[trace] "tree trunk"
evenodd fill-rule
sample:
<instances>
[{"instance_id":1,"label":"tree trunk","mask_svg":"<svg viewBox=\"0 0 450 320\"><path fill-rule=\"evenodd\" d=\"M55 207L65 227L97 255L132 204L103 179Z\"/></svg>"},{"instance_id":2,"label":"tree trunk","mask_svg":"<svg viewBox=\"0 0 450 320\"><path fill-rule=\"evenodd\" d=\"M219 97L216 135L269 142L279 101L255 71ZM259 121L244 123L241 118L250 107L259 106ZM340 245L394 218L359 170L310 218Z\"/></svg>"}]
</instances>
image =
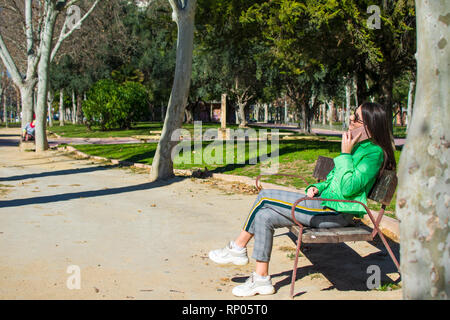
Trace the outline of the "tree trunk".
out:
<instances>
[{"instance_id":1,"label":"tree trunk","mask_svg":"<svg viewBox=\"0 0 450 320\"><path fill-rule=\"evenodd\" d=\"M300 126L303 132L306 133L307 127L307 107L305 103L303 103L302 102L300 112L301 110L301 114L302 120L301 118L301 123L299 123Z\"/></svg>"},{"instance_id":2,"label":"tree trunk","mask_svg":"<svg viewBox=\"0 0 450 320\"><path fill-rule=\"evenodd\" d=\"M36 107L36 128L35 132L36 146L36 152L41 152L48 149L48 143L46 133L47 99L49 74L50 60L52 45L52 39L56 20L58 13L55 8L56 4L52 1L46 2L47 10L43 28L40 46L38 50L40 51L40 58L38 66L37 104Z\"/></svg>"},{"instance_id":3,"label":"tree trunk","mask_svg":"<svg viewBox=\"0 0 450 320\"><path fill-rule=\"evenodd\" d=\"M288 108L287 99L285 96L284 107L284 123L288 123Z\"/></svg>"},{"instance_id":4,"label":"tree trunk","mask_svg":"<svg viewBox=\"0 0 450 320\"><path fill-rule=\"evenodd\" d=\"M76 109L77 108L75 96L75 92L76 91L72 90L72 109L71 113L72 119L72 124L76 124L77 123L76 114L77 114Z\"/></svg>"},{"instance_id":5,"label":"tree trunk","mask_svg":"<svg viewBox=\"0 0 450 320\"><path fill-rule=\"evenodd\" d=\"M365 81L366 76L364 72L362 71L355 75L354 80L355 98L355 102L357 107L367 99L366 84L366 79Z\"/></svg>"},{"instance_id":6,"label":"tree trunk","mask_svg":"<svg viewBox=\"0 0 450 320\"><path fill-rule=\"evenodd\" d=\"M238 107L239 123L239 127L247 127L247 122L245 113L245 109L246 103L244 103L240 102L239 104L238 102ZM238 101L240 100L239 98Z\"/></svg>"},{"instance_id":7,"label":"tree trunk","mask_svg":"<svg viewBox=\"0 0 450 320\"><path fill-rule=\"evenodd\" d=\"M6 94L2 94L4 95L0 95L0 98L1 98L2 96L3 100L3 104L4 116L4 121L6 129L8 126L8 116L7 107L6 98ZM2 100L0 99L0 103Z\"/></svg>"},{"instance_id":8,"label":"tree trunk","mask_svg":"<svg viewBox=\"0 0 450 320\"><path fill-rule=\"evenodd\" d=\"M193 107L194 106L190 105L186 108L185 109L185 122L191 124L193 123L193 111L192 109Z\"/></svg>"},{"instance_id":9,"label":"tree trunk","mask_svg":"<svg viewBox=\"0 0 450 320\"><path fill-rule=\"evenodd\" d=\"M64 100L64 89L60 89L60 93L59 110L59 122L60 126L64 126L65 124L65 117Z\"/></svg>"},{"instance_id":10,"label":"tree trunk","mask_svg":"<svg viewBox=\"0 0 450 320\"><path fill-rule=\"evenodd\" d=\"M391 132L393 132L393 125L394 121L392 103L393 105L393 84L394 80L391 72L386 72L385 76L382 77L381 86L382 96L380 100L381 103L384 107L388 116L389 120L390 128Z\"/></svg>"},{"instance_id":11,"label":"tree trunk","mask_svg":"<svg viewBox=\"0 0 450 320\"><path fill-rule=\"evenodd\" d=\"M326 118L327 120L326 111L326 104L324 104L326 103L322 104L322 125L326 125Z\"/></svg>"},{"instance_id":12,"label":"tree trunk","mask_svg":"<svg viewBox=\"0 0 450 320\"><path fill-rule=\"evenodd\" d=\"M48 90L48 97L47 101L48 105L48 109L49 127L52 127L53 125L53 107L52 107L54 99L54 94L52 90Z\"/></svg>"},{"instance_id":13,"label":"tree trunk","mask_svg":"<svg viewBox=\"0 0 450 320\"><path fill-rule=\"evenodd\" d=\"M171 141L172 133L181 127L189 92L191 76L194 32L195 12L196 0L185 0L183 9L178 1L169 0L173 10L172 18L177 24L178 31L177 38L176 60L175 75L164 124L161 135L153 161L150 176L151 181L170 178L174 176L173 167L172 150L179 141Z\"/></svg>"},{"instance_id":14,"label":"tree trunk","mask_svg":"<svg viewBox=\"0 0 450 320\"><path fill-rule=\"evenodd\" d=\"M350 82L347 82L346 87L345 85L346 95L346 110L344 120L344 124L346 125L342 126L347 129L349 126L349 122L351 106L351 87Z\"/></svg>"},{"instance_id":15,"label":"tree trunk","mask_svg":"<svg viewBox=\"0 0 450 320\"><path fill-rule=\"evenodd\" d=\"M450 2L446 0L437 0L427 1L417 0L416 5L417 33L417 85L413 116L408 133L407 140L401 155L399 167L399 181L396 212L400 219L400 236L401 272L403 285L403 298L408 299L449 299L450 295L449 277L450 273L449 253L450 249L449 236L449 212L450 200L449 191L450 171L447 166L450 161L450 132L448 128L450 121L449 89L448 84L450 80L448 65L450 58L448 46L450 42L448 20L450 9Z\"/></svg>"},{"instance_id":16,"label":"tree trunk","mask_svg":"<svg viewBox=\"0 0 450 320\"><path fill-rule=\"evenodd\" d=\"M269 114L268 105L266 102L264 105L264 123L268 123L269 119Z\"/></svg>"},{"instance_id":17,"label":"tree trunk","mask_svg":"<svg viewBox=\"0 0 450 320\"><path fill-rule=\"evenodd\" d=\"M82 104L83 98L82 94L78 94L77 97L76 114L76 123L78 124L82 124L83 122Z\"/></svg>"},{"instance_id":18,"label":"tree trunk","mask_svg":"<svg viewBox=\"0 0 450 320\"><path fill-rule=\"evenodd\" d=\"M330 103L327 103L329 107L328 117L329 125L330 126L332 126L334 120L335 110L335 104L333 100L331 100Z\"/></svg>"},{"instance_id":19,"label":"tree trunk","mask_svg":"<svg viewBox=\"0 0 450 320\"><path fill-rule=\"evenodd\" d=\"M0 73L0 104L3 100L3 90L4 92L2 85L2 81L3 73L4 72ZM6 117L5 119L6 112L6 108L4 108L3 115L3 121L6 122Z\"/></svg>"},{"instance_id":20,"label":"tree trunk","mask_svg":"<svg viewBox=\"0 0 450 320\"><path fill-rule=\"evenodd\" d=\"M258 102L255 106L254 113L254 117L257 123L258 121L259 123L259 115L260 105Z\"/></svg>"},{"instance_id":21,"label":"tree trunk","mask_svg":"<svg viewBox=\"0 0 450 320\"><path fill-rule=\"evenodd\" d=\"M19 121L22 121L21 104L20 90L19 89L17 86L14 86L14 87L16 94L16 101L17 107L16 111L18 118L19 116Z\"/></svg>"},{"instance_id":22,"label":"tree trunk","mask_svg":"<svg viewBox=\"0 0 450 320\"><path fill-rule=\"evenodd\" d=\"M33 96L34 86L30 85L31 84L27 84L19 87L21 97L22 113L22 128L25 128L26 124L30 123L33 119L33 110L34 100Z\"/></svg>"},{"instance_id":23,"label":"tree trunk","mask_svg":"<svg viewBox=\"0 0 450 320\"><path fill-rule=\"evenodd\" d=\"M409 125L412 117L412 112L413 98L415 86L415 82L414 80L410 82L410 83L408 95L407 114L406 121L406 125L407 129L409 129Z\"/></svg>"}]
</instances>

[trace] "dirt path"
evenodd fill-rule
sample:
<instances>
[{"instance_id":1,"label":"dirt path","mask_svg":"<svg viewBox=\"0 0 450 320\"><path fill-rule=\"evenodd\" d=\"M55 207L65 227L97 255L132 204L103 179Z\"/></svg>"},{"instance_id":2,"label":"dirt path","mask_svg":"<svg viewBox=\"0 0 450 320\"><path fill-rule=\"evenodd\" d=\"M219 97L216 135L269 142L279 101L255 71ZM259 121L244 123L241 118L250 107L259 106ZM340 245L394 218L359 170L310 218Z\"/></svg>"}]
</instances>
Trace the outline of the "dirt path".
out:
<instances>
[{"instance_id":1,"label":"dirt path","mask_svg":"<svg viewBox=\"0 0 450 320\"><path fill-rule=\"evenodd\" d=\"M0 129L0 299L235 299L230 290L245 278L254 268L254 261L243 267L215 265L207 259L207 251L225 246L226 242L237 235L256 196L239 193L225 182L178 177L164 183L148 183L148 174L87 160L77 160L57 151L51 151L40 154L29 152L20 153L16 145L19 131L15 129ZM296 299L401 299L401 290L383 292L367 289L367 266L380 265L382 281L397 278L393 264L378 243L349 243L347 244L311 246L300 260L301 269L297 272ZM283 229L276 232L270 272L278 292L274 295L253 297L247 299L288 299L294 245ZM69 276L66 269L72 265L79 266L81 273L81 289L68 290L66 282Z\"/></svg>"}]
</instances>

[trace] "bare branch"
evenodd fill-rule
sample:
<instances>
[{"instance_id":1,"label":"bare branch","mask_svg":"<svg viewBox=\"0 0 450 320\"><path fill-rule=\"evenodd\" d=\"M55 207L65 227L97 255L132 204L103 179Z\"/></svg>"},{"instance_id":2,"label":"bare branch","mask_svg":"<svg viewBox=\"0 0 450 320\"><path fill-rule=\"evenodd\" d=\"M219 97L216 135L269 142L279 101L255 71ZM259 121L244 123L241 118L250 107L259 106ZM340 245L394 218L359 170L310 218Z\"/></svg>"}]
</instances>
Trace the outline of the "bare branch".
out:
<instances>
[{"instance_id":1,"label":"bare branch","mask_svg":"<svg viewBox=\"0 0 450 320\"><path fill-rule=\"evenodd\" d=\"M26 0L25 3L25 29L27 44L27 55L30 55L33 49L33 33L32 12L32 0Z\"/></svg>"},{"instance_id":2,"label":"bare branch","mask_svg":"<svg viewBox=\"0 0 450 320\"><path fill-rule=\"evenodd\" d=\"M0 57L11 76L16 84L17 85L21 85L22 83L22 78L18 69L7 48L5 44L2 36L0 32Z\"/></svg>"},{"instance_id":3,"label":"bare branch","mask_svg":"<svg viewBox=\"0 0 450 320\"><path fill-rule=\"evenodd\" d=\"M69 32L65 33L65 31L67 28L67 22L66 20L64 24L59 38L51 54L50 62L51 61L53 60L61 45L63 41L71 35L77 28L81 26L84 21L85 20L86 20L95 8L99 2L99 0L96 0L94 4L92 6L82 18L73 26ZM69 2L70 3L74 2L73 3L77 2L77 0L74 0Z\"/></svg>"}]
</instances>

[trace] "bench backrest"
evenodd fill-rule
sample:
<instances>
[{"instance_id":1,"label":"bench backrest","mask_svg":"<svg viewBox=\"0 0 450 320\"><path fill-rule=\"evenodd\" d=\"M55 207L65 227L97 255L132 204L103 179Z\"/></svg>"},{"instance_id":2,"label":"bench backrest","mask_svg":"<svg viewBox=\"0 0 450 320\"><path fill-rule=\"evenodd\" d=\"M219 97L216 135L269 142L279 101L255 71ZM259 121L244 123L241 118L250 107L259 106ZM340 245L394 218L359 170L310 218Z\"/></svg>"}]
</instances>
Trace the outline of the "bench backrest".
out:
<instances>
[{"instance_id":1,"label":"bench backrest","mask_svg":"<svg viewBox=\"0 0 450 320\"><path fill-rule=\"evenodd\" d=\"M397 177L395 171L388 170L384 170L380 176L378 177L371 190L368 196L368 198L384 205L389 205L395 192L398 182ZM334 167L334 163L333 159L321 156L319 156L314 170L313 177L319 180L325 180L327 175Z\"/></svg>"}]
</instances>

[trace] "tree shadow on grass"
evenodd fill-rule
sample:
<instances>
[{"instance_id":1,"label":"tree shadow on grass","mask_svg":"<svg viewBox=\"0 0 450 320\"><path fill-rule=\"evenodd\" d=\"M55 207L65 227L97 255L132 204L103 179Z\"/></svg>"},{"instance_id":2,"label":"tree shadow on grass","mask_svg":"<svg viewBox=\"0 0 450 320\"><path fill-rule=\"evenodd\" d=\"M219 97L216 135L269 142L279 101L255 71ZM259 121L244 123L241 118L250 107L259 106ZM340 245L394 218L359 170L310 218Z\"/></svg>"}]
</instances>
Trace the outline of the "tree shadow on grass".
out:
<instances>
[{"instance_id":1,"label":"tree shadow on grass","mask_svg":"<svg viewBox=\"0 0 450 320\"><path fill-rule=\"evenodd\" d=\"M135 185L122 187L103 189L98 190L77 192L53 195L29 198L25 199L19 199L0 201L0 208L17 207L28 205L51 203L73 200L73 199L88 198L112 195L152 189L165 186L182 181L189 177L180 176L176 176L166 180L162 180Z\"/></svg>"}]
</instances>

